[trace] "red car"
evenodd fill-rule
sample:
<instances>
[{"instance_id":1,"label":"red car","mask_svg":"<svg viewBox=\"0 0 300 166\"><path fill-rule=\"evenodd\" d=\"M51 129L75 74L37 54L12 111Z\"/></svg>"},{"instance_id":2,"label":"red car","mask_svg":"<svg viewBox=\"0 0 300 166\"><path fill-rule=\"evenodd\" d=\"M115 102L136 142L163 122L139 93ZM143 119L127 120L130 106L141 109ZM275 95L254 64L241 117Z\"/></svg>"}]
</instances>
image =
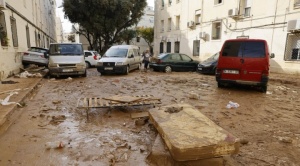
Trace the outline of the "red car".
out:
<instances>
[{"instance_id":1,"label":"red car","mask_svg":"<svg viewBox=\"0 0 300 166\"><path fill-rule=\"evenodd\" d=\"M227 84L241 84L259 86L263 92L267 92L267 85L269 77L269 58L273 58L275 54L270 54L266 40L256 39L233 39L225 41L221 50L218 62L216 73L216 80L218 83L218 87L222 87Z\"/></svg>"}]
</instances>

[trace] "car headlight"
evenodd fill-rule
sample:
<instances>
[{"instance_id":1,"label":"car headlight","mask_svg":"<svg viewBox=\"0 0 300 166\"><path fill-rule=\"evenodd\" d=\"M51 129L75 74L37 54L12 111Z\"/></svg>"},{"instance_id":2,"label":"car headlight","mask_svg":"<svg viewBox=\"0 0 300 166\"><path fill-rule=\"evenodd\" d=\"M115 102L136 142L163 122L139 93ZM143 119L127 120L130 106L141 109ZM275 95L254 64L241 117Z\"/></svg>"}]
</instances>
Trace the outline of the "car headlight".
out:
<instances>
[{"instance_id":1,"label":"car headlight","mask_svg":"<svg viewBox=\"0 0 300 166\"><path fill-rule=\"evenodd\" d=\"M115 65L118 66L124 65L124 63L122 62L116 62Z\"/></svg>"},{"instance_id":2,"label":"car headlight","mask_svg":"<svg viewBox=\"0 0 300 166\"><path fill-rule=\"evenodd\" d=\"M56 63L49 63L48 66L51 67L58 67L60 66Z\"/></svg>"},{"instance_id":3,"label":"car headlight","mask_svg":"<svg viewBox=\"0 0 300 166\"><path fill-rule=\"evenodd\" d=\"M97 66L103 66L103 62L97 62Z\"/></svg>"},{"instance_id":4,"label":"car headlight","mask_svg":"<svg viewBox=\"0 0 300 166\"><path fill-rule=\"evenodd\" d=\"M211 66L211 64L202 64L203 67L207 67Z\"/></svg>"}]
</instances>

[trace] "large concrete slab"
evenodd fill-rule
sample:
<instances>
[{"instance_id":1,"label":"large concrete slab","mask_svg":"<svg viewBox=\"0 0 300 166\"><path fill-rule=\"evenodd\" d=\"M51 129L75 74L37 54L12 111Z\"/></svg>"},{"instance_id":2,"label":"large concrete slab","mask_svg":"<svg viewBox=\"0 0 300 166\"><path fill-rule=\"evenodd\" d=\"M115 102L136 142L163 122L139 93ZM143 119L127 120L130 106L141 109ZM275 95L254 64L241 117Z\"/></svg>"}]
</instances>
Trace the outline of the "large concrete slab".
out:
<instances>
[{"instance_id":1,"label":"large concrete slab","mask_svg":"<svg viewBox=\"0 0 300 166\"><path fill-rule=\"evenodd\" d=\"M190 105L186 104L176 104L158 108L154 108L149 111L149 115L150 119L153 123L162 137L168 148L172 156L175 160L180 161L194 160L218 157L225 155L236 154L239 150L239 139L234 136L216 124L198 110Z\"/></svg>"}]
</instances>

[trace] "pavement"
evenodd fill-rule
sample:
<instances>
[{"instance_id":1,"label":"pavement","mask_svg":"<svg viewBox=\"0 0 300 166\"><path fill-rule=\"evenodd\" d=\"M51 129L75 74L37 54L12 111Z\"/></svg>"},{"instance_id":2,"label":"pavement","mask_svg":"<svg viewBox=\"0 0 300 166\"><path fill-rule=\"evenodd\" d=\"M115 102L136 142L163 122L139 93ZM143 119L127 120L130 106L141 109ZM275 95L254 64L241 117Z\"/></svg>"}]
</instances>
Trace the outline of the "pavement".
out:
<instances>
[{"instance_id":1,"label":"pavement","mask_svg":"<svg viewBox=\"0 0 300 166\"><path fill-rule=\"evenodd\" d=\"M30 76L32 77L22 78L14 77L10 77L0 81L0 131L6 130L10 125L13 121L12 115L13 115L18 107L22 107L23 102L25 99L27 97L36 89L39 83L43 78L43 76L47 73L43 72L42 71L40 75L38 71L34 73L29 73L34 75ZM10 102L13 102L8 105L5 105Z\"/></svg>"}]
</instances>

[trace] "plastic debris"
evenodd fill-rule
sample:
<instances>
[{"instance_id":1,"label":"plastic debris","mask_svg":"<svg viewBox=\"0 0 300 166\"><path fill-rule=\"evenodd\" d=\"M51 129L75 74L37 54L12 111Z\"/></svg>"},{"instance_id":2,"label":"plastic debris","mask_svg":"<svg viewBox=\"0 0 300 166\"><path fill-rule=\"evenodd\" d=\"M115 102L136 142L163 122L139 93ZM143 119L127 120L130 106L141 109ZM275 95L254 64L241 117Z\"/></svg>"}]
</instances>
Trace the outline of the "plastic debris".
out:
<instances>
[{"instance_id":1,"label":"plastic debris","mask_svg":"<svg viewBox=\"0 0 300 166\"><path fill-rule=\"evenodd\" d=\"M240 105L237 103L230 101L229 102L226 107L226 108L230 109L231 108L238 108Z\"/></svg>"},{"instance_id":2,"label":"plastic debris","mask_svg":"<svg viewBox=\"0 0 300 166\"><path fill-rule=\"evenodd\" d=\"M1 105L5 105L16 104L20 106L22 106L18 103L14 102L9 102L10 97L15 94L18 94L18 92L11 92L4 100L0 99L0 101Z\"/></svg>"}]
</instances>

